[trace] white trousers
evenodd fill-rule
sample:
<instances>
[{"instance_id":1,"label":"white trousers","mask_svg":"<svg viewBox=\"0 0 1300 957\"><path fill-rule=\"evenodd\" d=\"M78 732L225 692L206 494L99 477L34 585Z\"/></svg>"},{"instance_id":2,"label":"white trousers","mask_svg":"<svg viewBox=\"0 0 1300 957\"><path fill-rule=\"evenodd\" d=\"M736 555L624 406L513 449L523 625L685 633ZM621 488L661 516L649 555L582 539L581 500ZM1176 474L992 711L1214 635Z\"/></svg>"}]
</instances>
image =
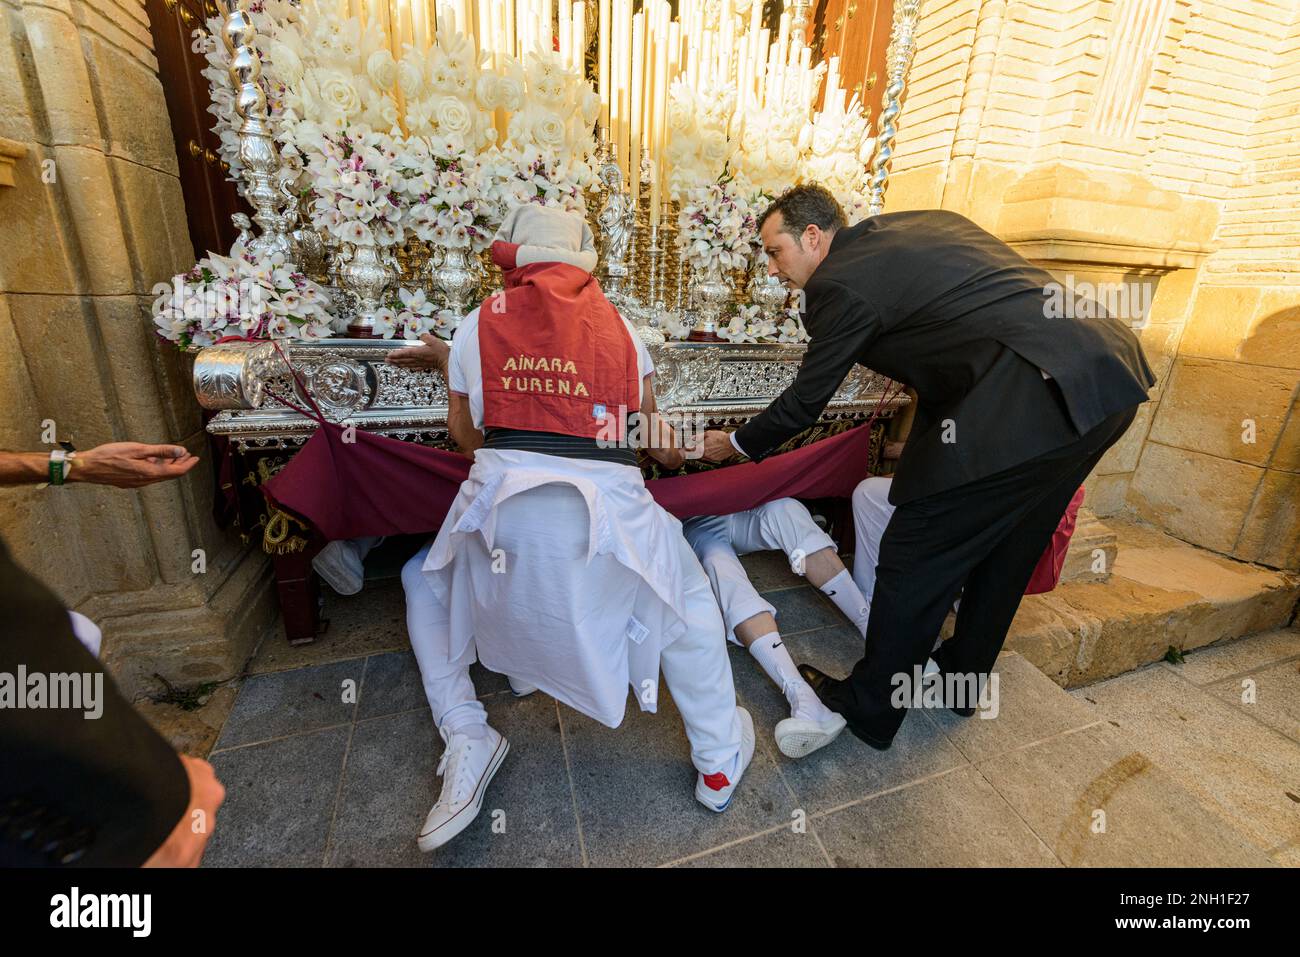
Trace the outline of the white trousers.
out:
<instances>
[{"instance_id":1,"label":"white trousers","mask_svg":"<svg viewBox=\"0 0 1300 957\"><path fill-rule=\"evenodd\" d=\"M776 615L776 609L758 594L738 557L760 550L779 549L787 555L793 566L801 566L797 559L835 545L832 539L816 525L806 508L795 499L786 498L773 501L753 509L724 516L703 516L686 520L682 530L708 576L724 619L728 639L738 645L734 627L761 613Z\"/></svg>"},{"instance_id":2,"label":"white trousers","mask_svg":"<svg viewBox=\"0 0 1300 957\"><path fill-rule=\"evenodd\" d=\"M684 634L660 649L661 672L685 725L693 764L704 775L731 769L742 740L730 662L722 639L723 623L708 580L683 537L675 536L686 577L678 611L688 625ZM588 530L582 521L561 521L564 504L553 497L572 495L585 513L582 497L570 485L547 485L542 496L522 492L499 505L495 545L516 562L536 560L539 535L547 537L557 560L537 569L515 567L516 581L545 579L548 605L569 604L577 611L604 600L617 601L642 585L634 573L607 555L598 555L580 572L572 562L573 555L586 549ZM475 643L449 641L450 613L438 599L422 571L432 540L403 567L408 629L434 720L440 728L455 729L471 723L486 721L486 711L478 700L468 670L476 658ZM591 668L601 654L615 655L614 642L626 640L621 630L616 635L594 636L596 643L564 650L577 665L584 657ZM463 548L483 551L483 556L458 554L455 561L468 560L476 576L481 568L491 575L491 558L478 536L467 536ZM447 660L445 649L463 644L466 649L457 660ZM537 641L520 642L521 653L538 654ZM551 508L537 507L544 498L551 498ZM484 587L500 587L499 576ZM637 693L654 693L654 689L633 689ZM625 665L621 682L627 688Z\"/></svg>"},{"instance_id":3,"label":"white trousers","mask_svg":"<svg viewBox=\"0 0 1300 957\"><path fill-rule=\"evenodd\" d=\"M892 479L888 477L872 477L864 480L854 489L851 499L855 528L855 551L852 577L866 600L869 604L873 597L881 540L895 508L888 500Z\"/></svg>"}]
</instances>

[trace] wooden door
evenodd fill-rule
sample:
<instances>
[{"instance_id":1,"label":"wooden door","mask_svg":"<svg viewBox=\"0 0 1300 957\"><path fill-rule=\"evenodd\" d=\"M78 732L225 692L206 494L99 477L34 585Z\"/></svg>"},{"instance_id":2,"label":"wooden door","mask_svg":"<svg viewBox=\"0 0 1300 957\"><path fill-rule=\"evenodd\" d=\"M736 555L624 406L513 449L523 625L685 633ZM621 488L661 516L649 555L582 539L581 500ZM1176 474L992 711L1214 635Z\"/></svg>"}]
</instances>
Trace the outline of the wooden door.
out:
<instances>
[{"instance_id":1,"label":"wooden door","mask_svg":"<svg viewBox=\"0 0 1300 957\"><path fill-rule=\"evenodd\" d=\"M817 0L811 34L814 44L814 59L840 56L841 86L851 94L856 93L864 102L874 131L885 85L886 57L892 23L893 0Z\"/></svg>"},{"instance_id":2,"label":"wooden door","mask_svg":"<svg viewBox=\"0 0 1300 957\"><path fill-rule=\"evenodd\" d=\"M227 253L238 234L229 217L236 212L252 213L227 175L217 155L218 139L211 129L213 117L207 111L210 101L208 83L200 72L206 65L204 54L205 44L222 41L207 35L204 20L221 12L215 0L144 0L172 130L189 229L196 259L211 251Z\"/></svg>"}]
</instances>

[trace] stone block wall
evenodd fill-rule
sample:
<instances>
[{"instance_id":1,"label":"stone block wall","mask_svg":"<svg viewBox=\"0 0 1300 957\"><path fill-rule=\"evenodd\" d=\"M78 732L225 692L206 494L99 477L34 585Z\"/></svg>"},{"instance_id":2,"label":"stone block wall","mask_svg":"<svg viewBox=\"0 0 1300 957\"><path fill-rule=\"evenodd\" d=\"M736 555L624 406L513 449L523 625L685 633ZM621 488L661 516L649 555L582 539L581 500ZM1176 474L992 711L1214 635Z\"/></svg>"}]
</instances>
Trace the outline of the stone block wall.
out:
<instances>
[{"instance_id":1,"label":"stone block wall","mask_svg":"<svg viewBox=\"0 0 1300 957\"><path fill-rule=\"evenodd\" d=\"M1125 439L1109 452L1089 481L1089 504L1101 515L1125 513L1156 523L1181 539L1239 558L1281 568L1300 567L1300 423L1300 73L1300 0L927 0L923 12L885 209L940 207L963 212L1063 278L1156 283L1152 307L1136 330L1160 381Z\"/></svg>"},{"instance_id":2,"label":"stone block wall","mask_svg":"<svg viewBox=\"0 0 1300 957\"><path fill-rule=\"evenodd\" d=\"M0 449L40 450L48 421L79 449L117 440L180 443L206 459L182 480L137 491L74 485L59 489L0 489L0 531L20 562L50 585L67 603L102 625L106 660L131 694L160 691L154 670L179 686L236 674L274 611L266 560L216 528L211 518L211 462L185 359L152 335L150 289L193 264L174 146L142 0L0 0L0 140L20 144L23 155L12 162L13 186L0 186L0 218L8 238L0 254ZM206 573L193 573L195 548L206 555Z\"/></svg>"}]
</instances>

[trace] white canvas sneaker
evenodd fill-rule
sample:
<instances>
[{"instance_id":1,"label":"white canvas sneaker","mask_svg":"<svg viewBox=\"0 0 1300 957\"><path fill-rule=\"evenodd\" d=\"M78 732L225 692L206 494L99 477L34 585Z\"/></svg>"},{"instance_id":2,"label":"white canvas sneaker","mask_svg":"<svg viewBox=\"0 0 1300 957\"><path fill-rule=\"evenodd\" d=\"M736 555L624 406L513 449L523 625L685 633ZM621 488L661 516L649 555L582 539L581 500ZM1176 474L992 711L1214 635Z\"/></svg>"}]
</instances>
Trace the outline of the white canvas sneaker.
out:
<instances>
[{"instance_id":1,"label":"white canvas sneaker","mask_svg":"<svg viewBox=\"0 0 1300 957\"><path fill-rule=\"evenodd\" d=\"M742 737L738 763L733 779L721 771L708 775L697 773L696 798L709 809L719 813L726 810L745 771L751 762L755 748L755 736L752 718L746 709L737 707L737 711L742 727Z\"/></svg>"},{"instance_id":2,"label":"white canvas sneaker","mask_svg":"<svg viewBox=\"0 0 1300 957\"><path fill-rule=\"evenodd\" d=\"M313 568L330 587L340 595L349 596L361 592L364 582L364 566L362 557L356 544L349 540L336 540L328 543L312 560Z\"/></svg>"},{"instance_id":3,"label":"white canvas sneaker","mask_svg":"<svg viewBox=\"0 0 1300 957\"><path fill-rule=\"evenodd\" d=\"M774 730L778 749L790 758L801 758L831 743L846 726L846 719L825 706L805 680L790 680L783 690L791 704L792 712L790 717L779 722Z\"/></svg>"},{"instance_id":4,"label":"white canvas sneaker","mask_svg":"<svg viewBox=\"0 0 1300 957\"><path fill-rule=\"evenodd\" d=\"M443 785L438 800L431 809L419 834L418 845L421 851L431 851L447 843L472 823L481 809L487 787L510 749L507 740L494 729L485 725L487 733L478 739L461 733L444 733L446 747L438 765L437 774L443 777Z\"/></svg>"}]
</instances>

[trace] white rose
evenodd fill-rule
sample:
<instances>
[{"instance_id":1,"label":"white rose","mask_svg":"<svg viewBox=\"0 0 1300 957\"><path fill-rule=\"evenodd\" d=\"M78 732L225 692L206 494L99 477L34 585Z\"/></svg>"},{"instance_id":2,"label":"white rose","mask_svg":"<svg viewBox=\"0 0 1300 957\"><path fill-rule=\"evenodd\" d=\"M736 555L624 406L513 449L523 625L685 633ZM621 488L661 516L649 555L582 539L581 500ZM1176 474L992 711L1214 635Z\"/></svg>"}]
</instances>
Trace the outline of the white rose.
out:
<instances>
[{"instance_id":1,"label":"white rose","mask_svg":"<svg viewBox=\"0 0 1300 957\"><path fill-rule=\"evenodd\" d=\"M747 153L751 153L761 148L766 141L768 134L767 124L760 117L747 117L745 127L741 136L741 147Z\"/></svg>"},{"instance_id":2,"label":"white rose","mask_svg":"<svg viewBox=\"0 0 1300 957\"><path fill-rule=\"evenodd\" d=\"M320 87L321 96L329 112L345 117L349 117L360 109L361 101L354 86L348 78L338 73L330 73L321 78Z\"/></svg>"},{"instance_id":3,"label":"white rose","mask_svg":"<svg viewBox=\"0 0 1300 957\"><path fill-rule=\"evenodd\" d=\"M689 104L679 99L674 99L669 103L667 120L670 133L684 133L690 130L693 126L691 108Z\"/></svg>"},{"instance_id":4,"label":"white rose","mask_svg":"<svg viewBox=\"0 0 1300 957\"><path fill-rule=\"evenodd\" d=\"M835 176L846 183L851 183L862 176L864 169L863 165L854 155L842 154L835 159Z\"/></svg>"},{"instance_id":5,"label":"white rose","mask_svg":"<svg viewBox=\"0 0 1300 957\"><path fill-rule=\"evenodd\" d=\"M715 168L720 171L723 165L732 153L731 145L724 134L715 130L705 131L700 141L699 154L703 162L711 168Z\"/></svg>"},{"instance_id":6,"label":"white rose","mask_svg":"<svg viewBox=\"0 0 1300 957\"><path fill-rule=\"evenodd\" d=\"M530 119L528 130L534 141L542 148L557 149L563 146L566 138L566 125L563 119L553 111L547 110L538 110Z\"/></svg>"},{"instance_id":7,"label":"white rose","mask_svg":"<svg viewBox=\"0 0 1300 957\"><path fill-rule=\"evenodd\" d=\"M418 63L411 59L403 59L397 66L397 83L402 92L408 99L415 98L418 94L423 80L422 71Z\"/></svg>"},{"instance_id":8,"label":"white rose","mask_svg":"<svg viewBox=\"0 0 1300 957\"><path fill-rule=\"evenodd\" d=\"M276 40L271 43L269 50L270 59L280 77L289 83L293 83L300 79L303 71L303 64L295 51L282 41Z\"/></svg>"},{"instance_id":9,"label":"white rose","mask_svg":"<svg viewBox=\"0 0 1300 957\"><path fill-rule=\"evenodd\" d=\"M485 72L479 77L476 87L476 96L481 107L491 111L500 105L499 78L494 74Z\"/></svg>"},{"instance_id":10,"label":"white rose","mask_svg":"<svg viewBox=\"0 0 1300 957\"><path fill-rule=\"evenodd\" d=\"M499 107L511 112L519 110L523 102L524 94L524 85L516 76L500 76L497 81L497 102Z\"/></svg>"},{"instance_id":11,"label":"white rose","mask_svg":"<svg viewBox=\"0 0 1300 957\"><path fill-rule=\"evenodd\" d=\"M584 126L590 128L595 122L599 114L601 103L600 95L589 89L583 95L581 107L581 113Z\"/></svg>"},{"instance_id":12,"label":"white rose","mask_svg":"<svg viewBox=\"0 0 1300 957\"><path fill-rule=\"evenodd\" d=\"M390 90L397 81L398 66L391 53L388 49L382 48L372 53L366 64L366 71L374 85L381 90Z\"/></svg>"},{"instance_id":13,"label":"white rose","mask_svg":"<svg viewBox=\"0 0 1300 957\"><path fill-rule=\"evenodd\" d=\"M837 138L834 131L820 125L813 128L810 145L814 156L819 157L827 156L834 150Z\"/></svg>"},{"instance_id":14,"label":"white rose","mask_svg":"<svg viewBox=\"0 0 1300 957\"><path fill-rule=\"evenodd\" d=\"M466 104L457 98L449 96L445 96L437 99L434 104L433 117L439 128L440 134L453 134L463 137L473 127L473 118Z\"/></svg>"},{"instance_id":15,"label":"white rose","mask_svg":"<svg viewBox=\"0 0 1300 957\"><path fill-rule=\"evenodd\" d=\"M798 164L798 153L793 145L785 141L777 141L770 144L767 151L774 173L778 175L792 174Z\"/></svg>"},{"instance_id":16,"label":"white rose","mask_svg":"<svg viewBox=\"0 0 1300 957\"><path fill-rule=\"evenodd\" d=\"M379 97L372 105L372 119L376 119L380 122L375 124L391 129L398 124L398 111L394 101L386 97Z\"/></svg>"}]
</instances>

